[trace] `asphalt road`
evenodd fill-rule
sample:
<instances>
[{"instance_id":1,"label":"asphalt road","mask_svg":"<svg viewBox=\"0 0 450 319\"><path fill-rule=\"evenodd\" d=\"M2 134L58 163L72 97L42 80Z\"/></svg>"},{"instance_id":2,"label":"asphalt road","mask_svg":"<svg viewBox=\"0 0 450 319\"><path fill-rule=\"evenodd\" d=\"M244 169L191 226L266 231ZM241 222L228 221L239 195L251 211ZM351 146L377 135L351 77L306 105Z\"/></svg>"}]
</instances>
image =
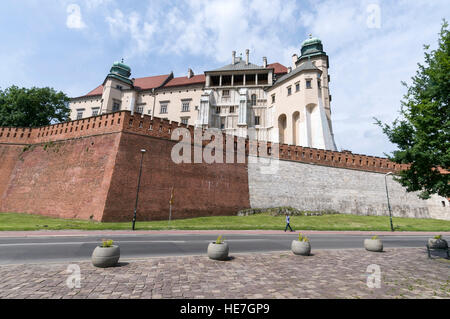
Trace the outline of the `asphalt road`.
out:
<instances>
[{"instance_id":1,"label":"asphalt road","mask_svg":"<svg viewBox=\"0 0 450 319\"><path fill-rule=\"evenodd\" d=\"M101 241L103 236L74 236L10 238L6 237L0 238L0 264L14 264L75 261L89 260L94 249ZM120 246L121 252L121 260L135 258L163 256L201 255L205 254L208 244L216 239L214 235L183 234L173 235L147 234L145 235L119 235L107 236ZM288 251L292 240L297 238L297 234L263 235L225 234L224 235L230 247L230 256L235 253L279 251ZM365 235L341 235L313 234L309 236L312 249L337 249L362 248L364 239L369 237ZM379 236L385 248L394 247L425 247L429 235L418 236L414 235L399 235L395 236Z\"/></svg>"}]
</instances>

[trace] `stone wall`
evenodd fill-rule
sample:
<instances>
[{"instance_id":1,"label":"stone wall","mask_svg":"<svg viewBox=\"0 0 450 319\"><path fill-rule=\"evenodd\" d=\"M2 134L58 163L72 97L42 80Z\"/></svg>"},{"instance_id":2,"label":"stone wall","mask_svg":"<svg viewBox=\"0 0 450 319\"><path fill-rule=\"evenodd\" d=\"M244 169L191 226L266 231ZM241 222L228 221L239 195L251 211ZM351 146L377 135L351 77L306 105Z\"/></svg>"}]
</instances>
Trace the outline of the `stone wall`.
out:
<instances>
[{"instance_id":1,"label":"stone wall","mask_svg":"<svg viewBox=\"0 0 450 319\"><path fill-rule=\"evenodd\" d=\"M322 210L334 210L342 213L362 215L388 215L388 211L384 177L384 173L372 172L310 164L281 160L278 164L278 170L276 174L263 174L260 170L260 164L248 163L249 189L250 203L252 208L274 207L281 206L291 206L303 210L317 211ZM447 199L437 196L425 201L418 198L416 193L407 193L401 185L388 176L387 180L393 216L402 217L435 218L450 220L450 205ZM445 208L441 203L445 202Z\"/></svg>"}]
</instances>

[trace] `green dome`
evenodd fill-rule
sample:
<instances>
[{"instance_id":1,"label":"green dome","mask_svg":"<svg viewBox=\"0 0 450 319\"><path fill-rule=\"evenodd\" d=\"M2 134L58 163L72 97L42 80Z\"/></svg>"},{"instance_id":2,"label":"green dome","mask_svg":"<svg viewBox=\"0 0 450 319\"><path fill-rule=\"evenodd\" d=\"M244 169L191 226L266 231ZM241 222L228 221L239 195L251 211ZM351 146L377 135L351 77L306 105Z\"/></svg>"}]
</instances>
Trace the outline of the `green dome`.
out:
<instances>
[{"instance_id":1,"label":"green dome","mask_svg":"<svg viewBox=\"0 0 450 319\"><path fill-rule=\"evenodd\" d=\"M315 37L310 37L310 38L304 41L303 40L302 47L305 46L315 44L322 44L321 40L319 38Z\"/></svg>"},{"instance_id":2,"label":"green dome","mask_svg":"<svg viewBox=\"0 0 450 319\"><path fill-rule=\"evenodd\" d=\"M310 34L310 38L303 41L301 48L301 58L310 57L318 55L322 55L324 54L322 42L319 38L315 37L313 38Z\"/></svg>"},{"instance_id":3,"label":"green dome","mask_svg":"<svg viewBox=\"0 0 450 319\"><path fill-rule=\"evenodd\" d=\"M129 72L131 72L131 68L127 65L122 62L120 62L116 61L115 63L114 61L113 67L117 67L127 70Z\"/></svg>"},{"instance_id":4,"label":"green dome","mask_svg":"<svg viewBox=\"0 0 450 319\"><path fill-rule=\"evenodd\" d=\"M112 66L108 75L108 77L112 77L120 80L132 85L132 81L128 78L131 76L131 69L128 65L124 64L122 59L122 62L114 62Z\"/></svg>"}]
</instances>

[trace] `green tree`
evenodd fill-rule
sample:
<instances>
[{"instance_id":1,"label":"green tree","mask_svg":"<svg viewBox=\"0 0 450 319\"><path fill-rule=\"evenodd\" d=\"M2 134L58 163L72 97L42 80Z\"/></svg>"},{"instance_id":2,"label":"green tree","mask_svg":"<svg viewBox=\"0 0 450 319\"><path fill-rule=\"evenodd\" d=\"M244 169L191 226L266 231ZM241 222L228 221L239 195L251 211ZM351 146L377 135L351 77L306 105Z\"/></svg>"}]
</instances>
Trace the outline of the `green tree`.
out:
<instances>
[{"instance_id":1,"label":"green tree","mask_svg":"<svg viewBox=\"0 0 450 319\"><path fill-rule=\"evenodd\" d=\"M420 191L419 197L424 199L429 198L431 193L450 198L450 174L446 174L442 169L450 170L450 108L449 104L450 96L450 34L447 21L444 20L440 31L437 49L430 52L429 45L424 45L425 57L425 65L418 64L418 70L409 87L405 82L401 83L408 89L401 103L400 116L390 125L384 124L377 120L377 124L381 126L384 132L392 143L397 145L398 150L394 151L389 159L397 163L410 164L410 168L400 173L397 179L408 191Z\"/></svg>"},{"instance_id":2,"label":"green tree","mask_svg":"<svg viewBox=\"0 0 450 319\"><path fill-rule=\"evenodd\" d=\"M30 89L12 86L3 91L0 88L0 126L23 127L37 127L65 121L69 120L70 110L67 106L69 99L63 92L57 92L51 88L38 88L34 87Z\"/></svg>"}]
</instances>

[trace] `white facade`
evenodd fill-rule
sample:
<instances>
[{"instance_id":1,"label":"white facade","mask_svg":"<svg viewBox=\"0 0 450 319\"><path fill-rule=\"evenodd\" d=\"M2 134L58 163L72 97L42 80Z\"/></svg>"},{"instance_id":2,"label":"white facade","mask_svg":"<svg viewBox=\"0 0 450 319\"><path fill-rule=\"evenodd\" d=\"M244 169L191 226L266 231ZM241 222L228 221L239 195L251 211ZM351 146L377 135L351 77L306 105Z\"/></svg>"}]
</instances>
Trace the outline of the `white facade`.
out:
<instances>
[{"instance_id":1,"label":"white facade","mask_svg":"<svg viewBox=\"0 0 450 319\"><path fill-rule=\"evenodd\" d=\"M187 77L175 78L172 75L129 80L131 69L122 63L115 63L103 85L86 96L73 99L70 104L72 111L72 119L121 110L129 110L205 128L218 128L229 134L245 137L251 133L253 137L263 140L336 151L331 121L328 64L328 56L323 51L321 41L317 39L309 39L303 42L300 57L294 54L292 67L286 68L279 64L268 65L265 57L261 66L249 62L249 50L246 51L246 58L238 57L233 51L230 65L195 76L190 68Z\"/></svg>"}]
</instances>

